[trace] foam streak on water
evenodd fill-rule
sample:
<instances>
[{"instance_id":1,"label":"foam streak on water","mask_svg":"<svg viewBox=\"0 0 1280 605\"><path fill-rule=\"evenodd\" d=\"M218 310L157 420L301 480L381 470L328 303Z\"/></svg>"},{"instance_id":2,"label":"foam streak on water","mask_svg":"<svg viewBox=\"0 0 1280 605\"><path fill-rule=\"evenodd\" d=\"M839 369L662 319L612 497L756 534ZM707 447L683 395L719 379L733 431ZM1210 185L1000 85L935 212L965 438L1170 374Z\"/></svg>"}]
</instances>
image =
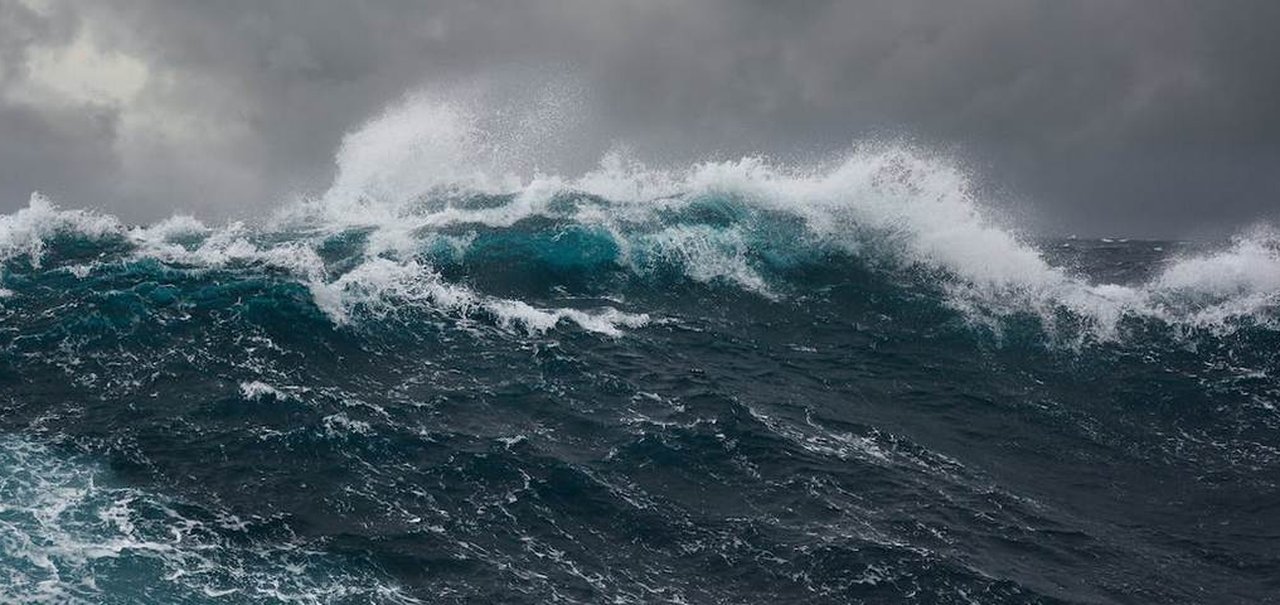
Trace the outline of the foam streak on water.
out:
<instances>
[{"instance_id":1,"label":"foam streak on water","mask_svg":"<svg viewBox=\"0 0 1280 605\"><path fill-rule=\"evenodd\" d=\"M111 477L93 465L29 441L6 437L0 444L0 542L5 560L0 592L11 603L132 603L141 600L173 602L212 598L228 603L273 602L318 603L346 599L375 598L385 602L413 602L391 583L372 574L359 575L341 562L300 544L276 540L261 543L236 539L252 530L252 524L235 517L200 511L136 489L114 485Z\"/></svg>"}]
</instances>

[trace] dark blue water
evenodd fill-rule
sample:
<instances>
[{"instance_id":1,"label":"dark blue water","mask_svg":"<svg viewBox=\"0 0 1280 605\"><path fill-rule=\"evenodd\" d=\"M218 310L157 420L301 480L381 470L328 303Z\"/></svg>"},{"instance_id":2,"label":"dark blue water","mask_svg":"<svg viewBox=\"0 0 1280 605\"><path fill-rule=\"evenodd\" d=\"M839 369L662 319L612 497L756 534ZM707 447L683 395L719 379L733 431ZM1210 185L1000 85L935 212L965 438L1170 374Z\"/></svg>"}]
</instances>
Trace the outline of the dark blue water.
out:
<instances>
[{"instance_id":1,"label":"dark blue water","mask_svg":"<svg viewBox=\"0 0 1280 605\"><path fill-rule=\"evenodd\" d=\"M1024 244L974 223L932 220L952 206L850 202L825 206L714 187L636 206L565 189L531 206L520 194L424 197L382 216L316 214L258 225L208 227L183 219L129 228L106 216L54 209L42 200L0 221L0 601L61 603L1260 603L1280 600L1280 248L1263 233L1219 244L1061 239Z\"/></svg>"}]
</instances>

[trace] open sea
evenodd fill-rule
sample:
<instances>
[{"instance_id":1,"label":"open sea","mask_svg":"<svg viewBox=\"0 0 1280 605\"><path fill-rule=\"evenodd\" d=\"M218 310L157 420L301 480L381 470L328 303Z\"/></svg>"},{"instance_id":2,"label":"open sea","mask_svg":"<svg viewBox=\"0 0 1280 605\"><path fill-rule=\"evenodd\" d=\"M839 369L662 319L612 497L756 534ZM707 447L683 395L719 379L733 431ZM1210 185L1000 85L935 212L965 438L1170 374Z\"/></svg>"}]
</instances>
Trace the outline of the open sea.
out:
<instances>
[{"instance_id":1,"label":"open sea","mask_svg":"<svg viewBox=\"0 0 1280 605\"><path fill-rule=\"evenodd\" d=\"M0 217L0 601L7 603L1280 603L1280 237L1261 226L1224 242L1028 239L986 217L961 171L917 151L885 147L859 151L828 165L790 168L754 158L659 171L612 157L585 177L538 177L515 186L466 173L469 152L445 131L446 151L396 147L389 132L440 124L392 114L347 138L332 189L246 221L209 225L183 215L139 226L34 196L27 208Z\"/></svg>"}]
</instances>

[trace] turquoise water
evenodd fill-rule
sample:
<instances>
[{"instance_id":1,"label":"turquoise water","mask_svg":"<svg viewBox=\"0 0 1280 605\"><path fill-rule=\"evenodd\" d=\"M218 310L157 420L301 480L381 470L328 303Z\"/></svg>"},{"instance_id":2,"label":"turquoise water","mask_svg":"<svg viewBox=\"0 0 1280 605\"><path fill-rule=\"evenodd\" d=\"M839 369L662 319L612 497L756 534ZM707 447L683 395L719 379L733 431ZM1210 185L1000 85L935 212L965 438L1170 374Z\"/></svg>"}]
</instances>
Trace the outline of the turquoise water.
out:
<instances>
[{"instance_id":1,"label":"turquoise water","mask_svg":"<svg viewBox=\"0 0 1280 605\"><path fill-rule=\"evenodd\" d=\"M131 227L108 215L57 208L42 198L0 221L0 598L33 603L846 602L994 603L1265 602L1280 590L1276 480L1280 475L1280 246L1264 229L1221 243L1023 239L984 220L966 193L915 157L859 157L830 173L796 176L752 162L704 166L649 193L586 180L498 193L458 187L397 200L332 195L293 206L255 224L206 225L185 217Z\"/></svg>"}]
</instances>

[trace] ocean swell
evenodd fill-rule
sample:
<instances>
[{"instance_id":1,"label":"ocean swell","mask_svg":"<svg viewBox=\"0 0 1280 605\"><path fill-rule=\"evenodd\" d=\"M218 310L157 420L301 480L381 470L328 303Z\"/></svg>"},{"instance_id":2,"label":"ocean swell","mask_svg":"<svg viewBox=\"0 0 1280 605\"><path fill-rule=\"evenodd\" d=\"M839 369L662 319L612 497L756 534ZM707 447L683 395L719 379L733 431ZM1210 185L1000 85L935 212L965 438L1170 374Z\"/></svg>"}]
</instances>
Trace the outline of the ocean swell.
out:
<instances>
[{"instance_id":1,"label":"ocean swell","mask_svg":"<svg viewBox=\"0 0 1280 605\"><path fill-rule=\"evenodd\" d=\"M183 215L139 226L93 211L60 209L42 195L0 221L0 556L0 600L23 602L361 603L452 602L622 603L675 602L1194 602L1209 594L1255 603L1274 593L1275 478L1280 465L1277 368L1280 236L1262 227L1220 244L1026 238L995 221L955 164L910 146L866 145L832 161L797 166L756 157L659 169L614 152L585 174L543 175L506 162L526 146L455 106L414 99L347 137L332 187L253 221L210 224Z\"/></svg>"},{"instance_id":2,"label":"ocean swell","mask_svg":"<svg viewBox=\"0 0 1280 605\"><path fill-rule=\"evenodd\" d=\"M672 276L783 302L813 285L794 279L795 269L825 264L867 267L902 288L929 291L972 324L999 332L1010 317L1033 317L1049 334L1067 324L1076 338L1105 341L1120 338L1127 323L1158 322L1177 331L1227 333L1246 325L1275 330L1280 296L1280 246L1275 231L1257 228L1222 249L1170 258L1156 276L1140 283L1104 283L1047 262L1040 249L989 219L960 168L918 149L872 144L825 165L787 166L756 158L698 164L682 169L655 169L613 152L594 170L576 177L537 174L524 178L505 173L492 159L501 137L482 131L477 118L449 104L416 99L381 116L347 138L338 156L337 179L325 194L285 206L261 224L208 226L181 215L147 226L127 227L113 217L82 210L59 210L43 196L33 195L29 207L0 219L0 259L39 270L61 238L77 238L124 249L87 262L71 253L63 268L81 276L108 258L117 263L150 259L184 270L242 269L282 274L308 288L316 307L338 325L362 316L381 318L407 307L425 307L460 317L483 316L504 327L539 333L564 323L614 337L651 320L648 309L548 306L475 290L475 284L494 280L477 272L507 273L514 282L537 274L550 289L612 277L614 281ZM609 298L621 294L604 285L591 293ZM0 278L0 292L11 298L16 290ZM451 281L445 274L460 274L469 280Z\"/></svg>"}]
</instances>

